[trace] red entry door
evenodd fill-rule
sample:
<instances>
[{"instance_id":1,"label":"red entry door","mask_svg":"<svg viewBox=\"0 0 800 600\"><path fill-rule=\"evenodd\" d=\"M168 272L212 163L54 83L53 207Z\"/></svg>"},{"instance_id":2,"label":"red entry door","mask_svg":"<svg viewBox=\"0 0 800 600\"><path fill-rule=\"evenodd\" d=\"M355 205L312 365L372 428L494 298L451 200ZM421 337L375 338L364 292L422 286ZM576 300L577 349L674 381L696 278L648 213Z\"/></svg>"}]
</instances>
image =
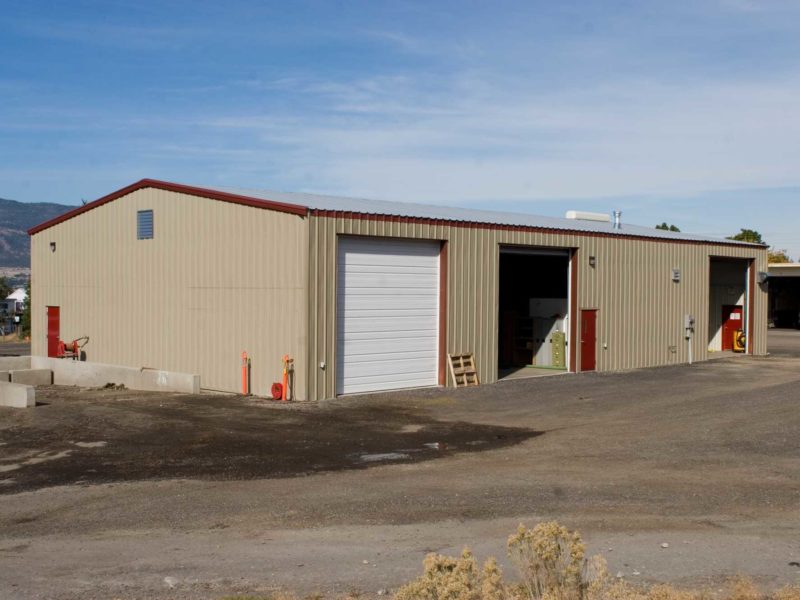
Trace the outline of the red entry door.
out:
<instances>
[{"instance_id":1,"label":"red entry door","mask_svg":"<svg viewBox=\"0 0 800 600\"><path fill-rule=\"evenodd\" d=\"M721 347L723 351L729 350L733 350L734 346L734 335L736 331L740 329L744 330L743 311L742 306L736 305L724 305L722 308L722 343Z\"/></svg>"},{"instance_id":2,"label":"red entry door","mask_svg":"<svg viewBox=\"0 0 800 600\"><path fill-rule=\"evenodd\" d=\"M580 346L581 352L580 371L594 371L596 368L596 347L597 343L596 336L596 331L597 309L591 309L589 310L581 310L580 335Z\"/></svg>"},{"instance_id":3,"label":"red entry door","mask_svg":"<svg viewBox=\"0 0 800 600\"><path fill-rule=\"evenodd\" d=\"M58 357L58 345L60 337L60 307L56 306L47 306L47 353L48 357Z\"/></svg>"}]
</instances>

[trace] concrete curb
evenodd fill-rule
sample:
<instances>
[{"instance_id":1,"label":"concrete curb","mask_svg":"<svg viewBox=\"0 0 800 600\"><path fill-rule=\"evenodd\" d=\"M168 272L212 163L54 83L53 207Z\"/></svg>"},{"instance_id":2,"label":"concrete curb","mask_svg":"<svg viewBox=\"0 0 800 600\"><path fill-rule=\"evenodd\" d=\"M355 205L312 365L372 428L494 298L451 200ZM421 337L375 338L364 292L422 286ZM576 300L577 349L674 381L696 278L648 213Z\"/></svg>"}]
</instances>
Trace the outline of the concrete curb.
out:
<instances>
[{"instance_id":1,"label":"concrete curb","mask_svg":"<svg viewBox=\"0 0 800 600\"><path fill-rule=\"evenodd\" d=\"M16 383L34 386L41 385L51 385L53 382L53 372L49 369L20 369L18 370L11 370L9 373L11 383Z\"/></svg>"},{"instance_id":2,"label":"concrete curb","mask_svg":"<svg viewBox=\"0 0 800 600\"><path fill-rule=\"evenodd\" d=\"M16 383L0 381L0 406L16 408L27 408L35 406L35 391L32 386Z\"/></svg>"},{"instance_id":3,"label":"concrete curb","mask_svg":"<svg viewBox=\"0 0 800 600\"><path fill-rule=\"evenodd\" d=\"M29 358L31 368L52 370L54 385L71 385L89 387L102 387L108 384L123 385L131 390L200 393L200 375L144 368L135 368L106 364L33 356ZM4 367L0 361L0 368Z\"/></svg>"}]
</instances>

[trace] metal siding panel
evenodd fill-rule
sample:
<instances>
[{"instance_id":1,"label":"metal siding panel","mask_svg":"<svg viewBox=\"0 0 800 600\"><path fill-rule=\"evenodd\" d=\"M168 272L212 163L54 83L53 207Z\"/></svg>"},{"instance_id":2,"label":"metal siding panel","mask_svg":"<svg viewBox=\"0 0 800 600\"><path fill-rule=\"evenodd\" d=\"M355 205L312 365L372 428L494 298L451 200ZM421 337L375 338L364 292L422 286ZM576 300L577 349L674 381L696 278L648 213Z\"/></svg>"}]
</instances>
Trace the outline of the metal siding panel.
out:
<instances>
[{"instance_id":1,"label":"metal siding panel","mask_svg":"<svg viewBox=\"0 0 800 600\"><path fill-rule=\"evenodd\" d=\"M764 270L766 251L754 248L680 244L606 237L590 237L514 230L510 228L486 229L474 227L455 227L446 223L410 224L353 218L312 217L310 269L322 271L311 275L310 281L330 280L326 272L336 274L330 258L335 256L336 234L346 232L364 235L407 237L448 241L447 352L474 351L482 382L490 383L496 380L497 338L498 248L501 243L581 249L576 265L578 280L577 304L579 308L598 308L598 370L615 370L684 362L688 357L682 334L683 313L694 311L699 333L707 326L709 294L708 289L708 256L754 257ZM324 398L333 395L333 367L335 312L335 286L328 284L310 287L310 324L316 352L309 354L309 364L316 366L323 359L329 365L324 377L312 377L311 382L321 382L310 389L309 398ZM754 352L763 354L766 350L766 291L757 290L754 298L756 318ZM700 334L693 348L697 360L707 357ZM672 266L681 267L682 280L679 285L671 281ZM597 256L597 266L593 269L588 266L589 255ZM608 350L602 350L602 341L608 341ZM668 350L671 345L677 346L675 355Z\"/></svg>"},{"instance_id":2,"label":"metal siding panel","mask_svg":"<svg viewBox=\"0 0 800 600\"><path fill-rule=\"evenodd\" d=\"M295 391L298 398L306 397L306 360L296 360L306 355L307 223L302 217L153 189L142 189L32 236L33 294L34 314L47 304L62 306L63 336L69 338L87 334L92 338L86 348L89 360L138 367L148 367L201 374L202 387L232 391L239 391L240 352L246 349L253 359L253 392L264 394L281 373L280 357L287 352L296 357ZM136 211L154 209L154 239L136 240ZM41 319L34 319L33 353L41 355L41 346L36 340L42 330ZM57 241L57 252L49 253L49 241Z\"/></svg>"}]
</instances>

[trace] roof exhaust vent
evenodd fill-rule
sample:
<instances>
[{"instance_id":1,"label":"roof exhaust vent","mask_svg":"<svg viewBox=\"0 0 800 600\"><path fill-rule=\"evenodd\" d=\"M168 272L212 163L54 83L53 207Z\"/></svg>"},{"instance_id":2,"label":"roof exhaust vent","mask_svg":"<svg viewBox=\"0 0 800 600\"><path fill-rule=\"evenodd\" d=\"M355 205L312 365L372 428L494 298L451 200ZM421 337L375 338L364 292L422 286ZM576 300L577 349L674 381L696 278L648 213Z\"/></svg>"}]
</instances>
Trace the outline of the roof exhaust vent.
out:
<instances>
[{"instance_id":1,"label":"roof exhaust vent","mask_svg":"<svg viewBox=\"0 0 800 600\"><path fill-rule=\"evenodd\" d=\"M614 210L613 212L614 218L614 223L613 225L614 229L621 229L622 227L621 217L622 215L622 211L618 210Z\"/></svg>"},{"instance_id":2,"label":"roof exhaust vent","mask_svg":"<svg viewBox=\"0 0 800 600\"><path fill-rule=\"evenodd\" d=\"M571 210L566 212L565 217L572 220L579 220L610 223L611 220L608 214L604 213L596 213Z\"/></svg>"}]
</instances>

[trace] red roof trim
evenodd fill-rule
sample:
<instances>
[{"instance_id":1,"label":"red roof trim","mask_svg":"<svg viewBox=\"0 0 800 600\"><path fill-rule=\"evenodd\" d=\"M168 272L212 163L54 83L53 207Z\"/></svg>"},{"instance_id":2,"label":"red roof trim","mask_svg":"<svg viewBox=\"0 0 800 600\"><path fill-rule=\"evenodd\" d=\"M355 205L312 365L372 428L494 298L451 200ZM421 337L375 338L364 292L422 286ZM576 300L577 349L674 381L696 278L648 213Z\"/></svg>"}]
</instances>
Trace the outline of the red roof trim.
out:
<instances>
[{"instance_id":1,"label":"red roof trim","mask_svg":"<svg viewBox=\"0 0 800 600\"><path fill-rule=\"evenodd\" d=\"M98 207L138 190L148 188L153 188L238 204L303 216L308 214L308 207L286 203L257 199L246 196L212 190L204 188L185 185L150 179L143 179L137 182L85 205L76 208L60 216L40 224L28 230L30 236Z\"/></svg>"},{"instance_id":2,"label":"red roof trim","mask_svg":"<svg viewBox=\"0 0 800 600\"><path fill-rule=\"evenodd\" d=\"M509 225L416 217L362 213L317 209L312 210L306 206L260 199L198 187L150 179L143 179L137 182L101 198L29 229L27 234L32 235L140 189L153 188L238 204L303 216L310 214L318 217L358 219L447 226L467 228L475 228L524 232L539 232L553 234L567 234L582 237L619 237L638 240L696 245L710 245L743 248L742 244L723 241L688 240L632 235L541 227Z\"/></svg>"},{"instance_id":3,"label":"red roof trim","mask_svg":"<svg viewBox=\"0 0 800 600\"><path fill-rule=\"evenodd\" d=\"M356 213L334 210L312 209L311 215L317 217L354 219L359 220L390 221L394 222L467 228L472 229L484 229L521 232L537 232L558 235L571 235L582 237L620 238L644 241L699 245L726 246L740 248L750 247L734 242L702 240L677 239L621 233L617 234L602 232L529 226L513 225L442 219L397 216L368 213ZM768 246L759 247L754 245L753 250L762 250Z\"/></svg>"}]
</instances>

